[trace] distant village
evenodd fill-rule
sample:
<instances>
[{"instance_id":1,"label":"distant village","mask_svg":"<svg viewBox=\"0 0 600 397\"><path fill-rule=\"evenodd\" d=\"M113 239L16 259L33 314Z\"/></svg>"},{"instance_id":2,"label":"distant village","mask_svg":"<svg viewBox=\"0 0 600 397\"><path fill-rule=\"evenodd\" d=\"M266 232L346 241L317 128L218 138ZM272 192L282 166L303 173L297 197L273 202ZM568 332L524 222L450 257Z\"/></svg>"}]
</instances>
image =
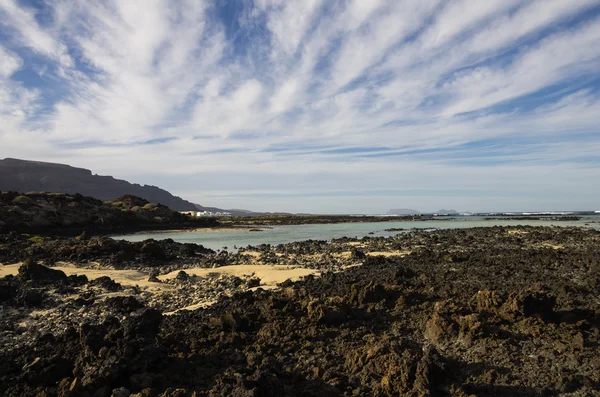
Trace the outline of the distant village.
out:
<instances>
[{"instance_id":1,"label":"distant village","mask_svg":"<svg viewBox=\"0 0 600 397\"><path fill-rule=\"evenodd\" d=\"M180 211L180 213L185 214L192 217L216 217L231 216L233 215L229 212L221 212L201 211Z\"/></svg>"}]
</instances>

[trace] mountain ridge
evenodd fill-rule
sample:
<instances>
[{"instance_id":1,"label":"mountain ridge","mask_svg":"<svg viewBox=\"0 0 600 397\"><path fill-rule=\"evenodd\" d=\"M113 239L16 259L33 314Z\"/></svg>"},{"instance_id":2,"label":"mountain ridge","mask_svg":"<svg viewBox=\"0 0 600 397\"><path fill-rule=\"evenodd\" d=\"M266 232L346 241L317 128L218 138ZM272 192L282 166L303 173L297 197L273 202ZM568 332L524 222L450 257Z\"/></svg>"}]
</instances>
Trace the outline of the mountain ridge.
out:
<instances>
[{"instance_id":1,"label":"mountain ridge","mask_svg":"<svg viewBox=\"0 0 600 397\"><path fill-rule=\"evenodd\" d=\"M197 209L195 204L176 196L165 190L153 185L142 185L113 177L93 174L91 170L80 168L65 164L7 158L0 161L0 191L39 192L50 192L72 194L79 194L103 200L114 200L124 195L131 195L140 197L152 203L160 203L176 211L193 211Z\"/></svg>"}]
</instances>

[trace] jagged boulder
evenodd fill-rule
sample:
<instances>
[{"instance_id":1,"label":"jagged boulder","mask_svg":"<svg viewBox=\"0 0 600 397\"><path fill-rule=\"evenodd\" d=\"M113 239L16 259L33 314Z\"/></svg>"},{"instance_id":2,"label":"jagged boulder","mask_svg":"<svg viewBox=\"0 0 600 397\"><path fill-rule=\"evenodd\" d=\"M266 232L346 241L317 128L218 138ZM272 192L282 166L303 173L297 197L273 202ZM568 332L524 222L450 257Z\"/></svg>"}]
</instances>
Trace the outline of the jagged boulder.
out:
<instances>
[{"instance_id":1,"label":"jagged boulder","mask_svg":"<svg viewBox=\"0 0 600 397\"><path fill-rule=\"evenodd\" d=\"M555 316L554 309L556 305L556 297L550 294L547 288L541 287L534 287L521 292L510 295L503 307L504 313L511 317L519 316L530 317L538 317L545 321L551 321Z\"/></svg>"},{"instance_id":2,"label":"jagged boulder","mask_svg":"<svg viewBox=\"0 0 600 397\"><path fill-rule=\"evenodd\" d=\"M104 276L100 277L90 281L88 285L93 286L99 287L111 292L116 292L122 290L122 288L121 284L116 282L109 277L107 276Z\"/></svg>"},{"instance_id":3,"label":"jagged boulder","mask_svg":"<svg viewBox=\"0 0 600 397\"><path fill-rule=\"evenodd\" d=\"M59 270L52 269L45 266L41 265L34 261L28 260L19 268L18 272L18 276L26 280L46 282L50 282L63 281L67 279L67 277L65 273Z\"/></svg>"}]
</instances>

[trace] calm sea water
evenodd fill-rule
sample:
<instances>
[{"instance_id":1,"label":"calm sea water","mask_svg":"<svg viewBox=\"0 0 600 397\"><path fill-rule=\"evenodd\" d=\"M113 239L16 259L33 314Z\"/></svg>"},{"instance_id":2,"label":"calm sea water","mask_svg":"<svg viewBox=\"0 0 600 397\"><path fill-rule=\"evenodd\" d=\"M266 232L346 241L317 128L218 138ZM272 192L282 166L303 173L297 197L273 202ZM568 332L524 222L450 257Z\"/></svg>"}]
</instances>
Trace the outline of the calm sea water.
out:
<instances>
[{"instance_id":1,"label":"calm sea water","mask_svg":"<svg viewBox=\"0 0 600 397\"><path fill-rule=\"evenodd\" d=\"M236 247L243 247L251 245L269 244L273 245L297 241L312 240L327 240L344 237L387 236L395 235L399 232L386 232L385 229L395 228L410 229L443 229L479 227L528 225L535 226L574 226L600 229L600 216L584 216L578 221L524 220L486 220L482 217L472 216L463 216L430 221L398 221L367 223L354 223L276 226L259 232L239 231L215 232L157 232L115 236L112 238L133 241L142 241L150 238L157 239L165 239L169 238L181 243L196 243L215 250L227 247L230 251Z\"/></svg>"}]
</instances>

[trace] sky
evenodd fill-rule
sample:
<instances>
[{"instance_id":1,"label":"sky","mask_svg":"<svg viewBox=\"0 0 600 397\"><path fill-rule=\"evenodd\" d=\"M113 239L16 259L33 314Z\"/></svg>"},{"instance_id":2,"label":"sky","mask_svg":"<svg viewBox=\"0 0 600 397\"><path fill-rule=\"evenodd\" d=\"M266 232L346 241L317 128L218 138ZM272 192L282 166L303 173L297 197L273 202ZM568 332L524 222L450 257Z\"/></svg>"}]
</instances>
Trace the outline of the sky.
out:
<instances>
[{"instance_id":1,"label":"sky","mask_svg":"<svg viewBox=\"0 0 600 397\"><path fill-rule=\"evenodd\" d=\"M331 213L383 213L392 208L410 208L426 212L446 208L467 211L600 210L600 0L244 0L186 1L0 0L0 156L64 163L138 183L156 185L200 205L267 211Z\"/></svg>"}]
</instances>

